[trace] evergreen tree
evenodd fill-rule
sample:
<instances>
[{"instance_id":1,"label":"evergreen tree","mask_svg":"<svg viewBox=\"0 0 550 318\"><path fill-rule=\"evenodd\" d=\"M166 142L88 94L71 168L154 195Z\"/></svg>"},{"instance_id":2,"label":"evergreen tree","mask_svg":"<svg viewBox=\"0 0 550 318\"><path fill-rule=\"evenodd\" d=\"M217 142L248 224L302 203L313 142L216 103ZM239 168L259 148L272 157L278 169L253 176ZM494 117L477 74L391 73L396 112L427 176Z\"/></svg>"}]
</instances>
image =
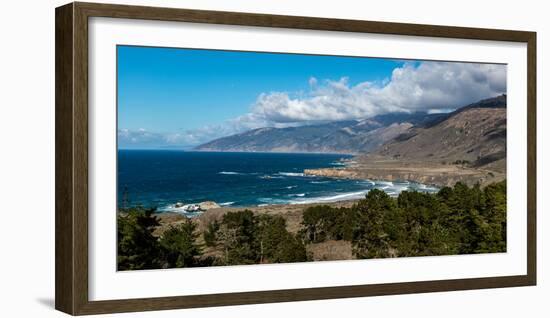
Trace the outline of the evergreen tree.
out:
<instances>
[{"instance_id":1,"label":"evergreen tree","mask_svg":"<svg viewBox=\"0 0 550 318\"><path fill-rule=\"evenodd\" d=\"M404 191L395 199L381 190L373 189L365 197L352 207L335 208L325 205L309 207L303 211L302 227L297 236L289 232L284 217L265 214L256 215L248 210L225 213L221 220L209 223L202 234L206 245L223 256L213 254L207 257L201 255L202 249L197 240L200 234L194 221L188 220L165 231L160 239L153 235L154 230L160 225L154 209L130 208L122 210L117 217L118 270L128 270L179 267L268 263L301 262L308 260L305 244L315 244L330 240L351 240L354 255L358 258L380 258L400 256L444 255L506 252L506 181L482 187L478 185L470 187L458 182L454 187L444 187L436 194Z\"/></svg>"},{"instance_id":2,"label":"evergreen tree","mask_svg":"<svg viewBox=\"0 0 550 318\"><path fill-rule=\"evenodd\" d=\"M478 245L476 252L480 253L495 252L506 252L506 181L489 185L484 189L485 201L485 208L482 212L482 216L485 221L482 226L481 231L481 239Z\"/></svg>"},{"instance_id":3,"label":"evergreen tree","mask_svg":"<svg viewBox=\"0 0 550 318\"><path fill-rule=\"evenodd\" d=\"M259 242L255 245L260 247L260 263L282 263L307 261L307 255L305 246L302 241L287 231L285 219L279 216L262 215L258 217L258 232L256 238Z\"/></svg>"},{"instance_id":4,"label":"evergreen tree","mask_svg":"<svg viewBox=\"0 0 550 318\"><path fill-rule=\"evenodd\" d=\"M213 222L208 223L207 228L204 232L203 234L203 238L205 242L205 245L209 247L214 247L216 244L216 236L220 226L219 222L217 220L211 221Z\"/></svg>"},{"instance_id":5,"label":"evergreen tree","mask_svg":"<svg viewBox=\"0 0 550 318\"><path fill-rule=\"evenodd\" d=\"M386 213L395 213L396 205L393 199L383 191L376 189L372 189L366 196L365 200L360 201L355 208L357 211L357 224L354 235L353 245L355 255L359 258L384 258L390 256L390 239L384 228L384 217Z\"/></svg>"},{"instance_id":6,"label":"evergreen tree","mask_svg":"<svg viewBox=\"0 0 550 318\"><path fill-rule=\"evenodd\" d=\"M223 217L217 236L221 244L223 245L224 255L223 263L228 265L245 264L252 264L259 261L259 248L256 244L256 240L254 239L254 235L257 230L256 221L252 212L248 210L233 212L226 213Z\"/></svg>"},{"instance_id":7,"label":"evergreen tree","mask_svg":"<svg viewBox=\"0 0 550 318\"><path fill-rule=\"evenodd\" d=\"M325 241L326 239L330 239L336 227L337 211L329 206L325 205L320 205L318 206L308 207L303 213L302 222L303 228L302 235L307 242L317 243Z\"/></svg>"},{"instance_id":8,"label":"evergreen tree","mask_svg":"<svg viewBox=\"0 0 550 318\"><path fill-rule=\"evenodd\" d=\"M154 229L159 225L158 219L154 215L155 209L132 208L126 210L117 216L117 246L118 244L117 258L118 270L132 270L160 268L162 263L160 256L160 249L157 238L153 234Z\"/></svg>"},{"instance_id":9,"label":"evergreen tree","mask_svg":"<svg viewBox=\"0 0 550 318\"><path fill-rule=\"evenodd\" d=\"M440 200L436 196L425 193L404 191L399 196L397 201L400 212L402 216L402 222L401 235L397 238L399 242L398 244L399 256L411 256L452 254L456 250L456 243L454 238L448 228L446 228L446 220L449 215L449 211L446 206L441 204Z\"/></svg>"},{"instance_id":10,"label":"evergreen tree","mask_svg":"<svg viewBox=\"0 0 550 318\"><path fill-rule=\"evenodd\" d=\"M196 232L197 225L190 220L186 219L184 222L176 226L172 226L164 232L159 242L162 249L165 262L167 267L173 268L174 267L189 267L196 264L196 258L201 254L201 248L196 242L198 235Z\"/></svg>"}]
</instances>

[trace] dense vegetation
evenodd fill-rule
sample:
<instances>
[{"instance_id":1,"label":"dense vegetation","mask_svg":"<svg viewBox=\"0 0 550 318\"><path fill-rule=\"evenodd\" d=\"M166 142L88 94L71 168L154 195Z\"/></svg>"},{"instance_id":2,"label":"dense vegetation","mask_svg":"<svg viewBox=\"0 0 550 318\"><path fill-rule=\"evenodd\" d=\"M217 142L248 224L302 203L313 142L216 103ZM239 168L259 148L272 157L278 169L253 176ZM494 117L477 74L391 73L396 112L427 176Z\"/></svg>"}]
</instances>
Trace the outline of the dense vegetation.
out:
<instances>
[{"instance_id":1,"label":"dense vegetation","mask_svg":"<svg viewBox=\"0 0 550 318\"><path fill-rule=\"evenodd\" d=\"M454 188L447 187L442 189L436 194L431 194L416 192L402 192L396 200L379 190L371 190L365 198L351 208L332 208L328 206L318 206L306 209L303 215L303 228L301 232L305 241L316 243L330 239L335 240L344 239L352 242L354 255L358 258L375 258L394 257L502 252L506 251L506 185L504 181L481 189L478 185L470 188L458 182Z\"/></svg>"},{"instance_id":2,"label":"dense vegetation","mask_svg":"<svg viewBox=\"0 0 550 318\"><path fill-rule=\"evenodd\" d=\"M284 217L264 214L255 214L248 210L227 213L219 220L209 223L201 234L197 229L197 223L189 219L176 226L172 226L159 237L152 234L160 222L152 210L133 208L122 211L118 217L118 269L124 270L221 265L300 262L312 260L306 249L307 245L333 240L343 240L351 242L354 258L373 258L506 252L506 181L482 188L478 186L470 187L458 182L453 188L445 187L436 194L404 191L396 199L379 190L371 190L364 198L350 208L336 208L325 205L310 207L304 210L300 231L296 234L289 232Z\"/></svg>"},{"instance_id":3,"label":"dense vegetation","mask_svg":"<svg viewBox=\"0 0 550 318\"><path fill-rule=\"evenodd\" d=\"M209 246L220 246L223 251L223 257L217 262L221 265L252 264L257 263L265 263L300 262L307 261L305 245L301 240L287 231L286 226L286 222L281 216L259 215L255 215L249 210L243 211L231 212L224 215L221 223L214 222L214 231L209 231L205 233L205 240ZM214 240L207 240L206 237L214 237Z\"/></svg>"},{"instance_id":4,"label":"dense vegetation","mask_svg":"<svg viewBox=\"0 0 550 318\"><path fill-rule=\"evenodd\" d=\"M153 231L160 225L158 219L154 214L154 209L131 208L123 211L118 217L118 270L127 270L185 267L221 265L230 265L264 263L278 263L301 262L308 260L304 243L299 237L288 232L286 228L286 220L279 216L261 215L255 215L249 210L228 213L224 215L220 222L215 221L209 224L207 229L203 234L203 243L198 243L199 234L196 223L188 219L177 226L170 226L159 239L153 235ZM209 247L222 252L208 257L203 254L204 247Z\"/></svg>"},{"instance_id":5,"label":"dense vegetation","mask_svg":"<svg viewBox=\"0 0 550 318\"><path fill-rule=\"evenodd\" d=\"M132 208L124 211L118 217L118 270L125 270L148 269L178 267L201 266L199 255L201 254L201 247L196 242L198 235L196 232L196 224L188 220L178 226L171 227L163 233L162 237L158 238L153 235L154 229L160 225L158 218L154 215L155 209Z\"/></svg>"}]
</instances>

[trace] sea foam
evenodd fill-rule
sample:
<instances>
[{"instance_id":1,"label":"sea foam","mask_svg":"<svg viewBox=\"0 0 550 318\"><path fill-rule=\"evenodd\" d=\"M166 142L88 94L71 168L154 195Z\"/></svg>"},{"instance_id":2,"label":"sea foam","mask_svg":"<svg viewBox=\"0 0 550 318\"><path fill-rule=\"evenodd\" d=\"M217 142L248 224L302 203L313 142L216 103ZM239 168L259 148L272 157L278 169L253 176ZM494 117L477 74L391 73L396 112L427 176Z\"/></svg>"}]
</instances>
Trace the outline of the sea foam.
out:
<instances>
[{"instance_id":1,"label":"sea foam","mask_svg":"<svg viewBox=\"0 0 550 318\"><path fill-rule=\"evenodd\" d=\"M286 176L291 177L303 177L304 175L304 173L288 172L279 172L278 175Z\"/></svg>"},{"instance_id":2,"label":"sea foam","mask_svg":"<svg viewBox=\"0 0 550 318\"><path fill-rule=\"evenodd\" d=\"M222 172L218 172L218 174L227 175L238 175L242 174L242 173L230 171L220 171Z\"/></svg>"},{"instance_id":3,"label":"sea foam","mask_svg":"<svg viewBox=\"0 0 550 318\"><path fill-rule=\"evenodd\" d=\"M362 191L352 192L336 194L320 197L316 197L292 200L288 203L293 204L305 204L316 203L331 202L335 202L345 200L358 199L363 198L367 194L369 190Z\"/></svg>"}]
</instances>

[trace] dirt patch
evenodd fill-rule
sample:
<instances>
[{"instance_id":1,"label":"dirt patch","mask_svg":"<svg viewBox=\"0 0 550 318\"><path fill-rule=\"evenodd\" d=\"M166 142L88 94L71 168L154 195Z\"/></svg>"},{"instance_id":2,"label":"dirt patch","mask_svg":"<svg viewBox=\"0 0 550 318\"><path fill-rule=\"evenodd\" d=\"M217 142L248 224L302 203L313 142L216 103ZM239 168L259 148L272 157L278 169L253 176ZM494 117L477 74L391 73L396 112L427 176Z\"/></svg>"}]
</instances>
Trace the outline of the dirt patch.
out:
<instances>
[{"instance_id":1,"label":"dirt patch","mask_svg":"<svg viewBox=\"0 0 550 318\"><path fill-rule=\"evenodd\" d=\"M351 242L342 240L336 241L331 240L320 243L309 244L307 247L307 252L311 254L314 261L344 260L348 260L353 259L352 247Z\"/></svg>"}]
</instances>

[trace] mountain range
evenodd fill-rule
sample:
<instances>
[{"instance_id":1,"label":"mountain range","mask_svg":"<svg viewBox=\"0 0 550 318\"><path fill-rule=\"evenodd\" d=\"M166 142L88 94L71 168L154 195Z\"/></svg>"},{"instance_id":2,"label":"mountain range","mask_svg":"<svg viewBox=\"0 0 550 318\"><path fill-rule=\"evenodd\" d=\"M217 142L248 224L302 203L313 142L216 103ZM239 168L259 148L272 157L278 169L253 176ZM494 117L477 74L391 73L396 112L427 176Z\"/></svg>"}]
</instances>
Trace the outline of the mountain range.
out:
<instances>
[{"instance_id":1,"label":"mountain range","mask_svg":"<svg viewBox=\"0 0 550 318\"><path fill-rule=\"evenodd\" d=\"M440 119L443 114L411 113L393 113L359 120L337 121L325 123L295 127L279 128L268 127L255 129L238 134L220 138L198 146L195 150L208 151L262 152L294 152L317 153L346 153L351 154L367 152L402 134L412 127L418 125L423 125Z\"/></svg>"},{"instance_id":2,"label":"mountain range","mask_svg":"<svg viewBox=\"0 0 550 318\"><path fill-rule=\"evenodd\" d=\"M210 141L195 148L200 151L267 152L345 153L350 154L366 154L370 153L386 157L434 160L453 160L475 163L480 165L499 160L505 157L506 143L506 94L473 103L444 114L430 114L422 112L410 113L391 113L358 120L338 121L296 127L278 128L269 127L256 129Z\"/></svg>"}]
</instances>

